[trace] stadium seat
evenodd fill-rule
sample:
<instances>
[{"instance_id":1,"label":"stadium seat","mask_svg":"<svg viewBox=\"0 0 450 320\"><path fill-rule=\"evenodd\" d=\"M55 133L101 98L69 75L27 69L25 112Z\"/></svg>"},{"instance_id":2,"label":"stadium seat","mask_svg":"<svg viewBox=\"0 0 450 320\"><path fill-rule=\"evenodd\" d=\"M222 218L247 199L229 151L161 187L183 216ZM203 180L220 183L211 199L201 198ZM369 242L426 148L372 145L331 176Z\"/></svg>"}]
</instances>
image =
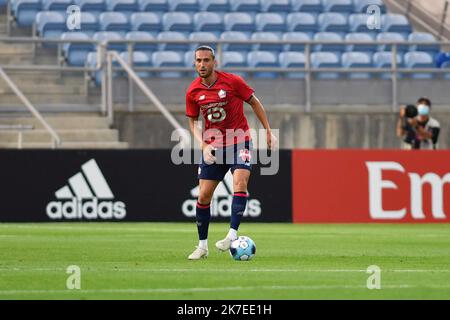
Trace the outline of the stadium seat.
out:
<instances>
[{"instance_id":1,"label":"stadium seat","mask_svg":"<svg viewBox=\"0 0 450 320\"><path fill-rule=\"evenodd\" d=\"M287 32L282 35L282 40L291 41L311 41L311 37L308 33L300 32ZM302 52L306 49L304 44L287 44L285 45L284 46L284 51L298 51Z\"/></svg>"},{"instance_id":2,"label":"stadium seat","mask_svg":"<svg viewBox=\"0 0 450 320\"><path fill-rule=\"evenodd\" d=\"M130 19L131 29L134 31L143 31L150 32L154 35L162 31L162 26L160 16L152 12L138 12L140 13L135 13L131 15Z\"/></svg>"},{"instance_id":3,"label":"stadium seat","mask_svg":"<svg viewBox=\"0 0 450 320\"><path fill-rule=\"evenodd\" d=\"M278 54L272 52L264 51L253 51L247 54L247 58L248 66L252 68L263 67L279 67L278 58ZM273 79L278 77L278 73L274 72L268 72L263 71L259 72L252 73L254 78L258 78Z\"/></svg>"},{"instance_id":4,"label":"stadium seat","mask_svg":"<svg viewBox=\"0 0 450 320\"><path fill-rule=\"evenodd\" d=\"M139 11L152 12L156 13L157 12L167 12L169 9L168 0L138 0Z\"/></svg>"},{"instance_id":5,"label":"stadium seat","mask_svg":"<svg viewBox=\"0 0 450 320\"><path fill-rule=\"evenodd\" d=\"M217 36L214 33L210 32L194 32L189 35L189 40L194 40L198 41L198 43L192 44L190 45L191 50L195 50L199 45L207 45L213 48L214 49L216 49L217 45L213 42L217 40Z\"/></svg>"},{"instance_id":6,"label":"stadium seat","mask_svg":"<svg viewBox=\"0 0 450 320\"><path fill-rule=\"evenodd\" d=\"M352 13L353 11L353 4L352 0L322 0L324 12L333 12Z\"/></svg>"},{"instance_id":7,"label":"stadium seat","mask_svg":"<svg viewBox=\"0 0 450 320\"><path fill-rule=\"evenodd\" d=\"M159 51L152 54L152 63L154 67L184 67L184 58L182 54L178 52L174 51ZM179 78L183 76L183 72L175 71L166 71L162 72L158 72L158 76L162 78Z\"/></svg>"},{"instance_id":8,"label":"stadium seat","mask_svg":"<svg viewBox=\"0 0 450 320\"><path fill-rule=\"evenodd\" d=\"M203 0L199 1L200 10L202 11L211 12L226 12L230 11L230 7L229 2L228 0Z\"/></svg>"},{"instance_id":9,"label":"stadium seat","mask_svg":"<svg viewBox=\"0 0 450 320\"><path fill-rule=\"evenodd\" d=\"M299 12L295 13L291 13L287 15L286 20L287 25L286 30L290 32L298 31L301 32L307 32L312 34L318 31L318 26L316 17L310 13L306 13Z\"/></svg>"},{"instance_id":10,"label":"stadium seat","mask_svg":"<svg viewBox=\"0 0 450 320\"><path fill-rule=\"evenodd\" d=\"M373 33L377 33L377 30L372 30L367 27L368 18L366 14L351 14L348 19L349 27L349 31L352 32L358 32Z\"/></svg>"},{"instance_id":11,"label":"stadium seat","mask_svg":"<svg viewBox=\"0 0 450 320\"><path fill-rule=\"evenodd\" d=\"M73 2L72 0L42 0L42 10L45 11L58 11L63 12L65 13L67 9Z\"/></svg>"},{"instance_id":12,"label":"stadium seat","mask_svg":"<svg viewBox=\"0 0 450 320\"><path fill-rule=\"evenodd\" d=\"M195 31L199 31L214 32L218 37L222 31L223 32L224 28L223 23L223 19L221 15L217 13L211 12L200 12L195 14L194 14L193 18L194 28Z\"/></svg>"},{"instance_id":13,"label":"stadium seat","mask_svg":"<svg viewBox=\"0 0 450 320\"><path fill-rule=\"evenodd\" d=\"M393 57L391 52L378 52L373 55L373 61L374 67L379 68L391 68L392 66ZM397 67L400 68L403 66L403 60L401 55L399 54L398 53L396 59L397 63ZM382 79L391 79L391 74L390 72L388 73L382 73L378 76Z\"/></svg>"},{"instance_id":14,"label":"stadium seat","mask_svg":"<svg viewBox=\"0 0 450 320\"><path fill-rule=\"evenodd\" d=\"M260 41L280 41L281 39L279 34L272 32L256 32L251 35L251 40ZM281 44L254 44L253 46L253 50L256 51L273 51L277 53L283 50L283 45Z\"/></svg>"},{"instance_id":15,"label":"stadium seat","mask_svg":"<svg viewBox=\"0 0 450 320\"><path fill-rule=\"evenodd\" d=\"M291 11L291 4L290 0L260 0L260 4L261 8L260 7L261 12L281 12L285 13Z\"/></svg>"},{"instance_id":16,"label":"stadium seat","mask_svg":"<svg viewBox=\"0 0 450 320\"><path fill-rule=\"evenodd\" d=\"M450 80L450 59L449 60L447 60L443 62L438 66L442 69L449 69L449 71L443 75L443 78L447 80ZM450 58L450 54L449 53L449 58Z\"/></svg>"},{"instance_id":17,"label":"stadium seat","mask_svg":"<svg viewBox=\"0 0 450 320\"><path fill-rule=\"evenodd\" d=\"M195 65L195 51L194 51L190 50L192 51L187 51L184 55L184 65L187 67L191 67L192 69Z\"/></svg>"},{"instance_id":18,"label":"stadium seat","mask_svg":"<svg viewBox=\"0 0 450 320\"><path fill-rule=\"evenodd\" d=\"M314 51L320 51L337 52L341 52L345 51L346 47L347 46L343 43L339 44L327 44L323 43L325 44L318 44L314 46ZM334 41L343 42L343 39L341 35L337 33L327 32L319 32L314 35L314 36L313 40L320 41Z\"/></svg>"},{"instance_id":19,"label":"stadium seat","mask_svg":"<svg viewBox=\"0 0 450 320\"><path fill-rule=\"evenodd\" d=\"M255 25L256 31L267 31L280 32L284 32L286 28L285 21L284 17L280 14L276 13L260 13L255 16Z\"/></svg>"},{"instance_id":20,"label":"stadium seat","mask_svg":"<svg viewBox=\"0 0 450 320\"><path fill-rule=\"evenodd\" d=\"M123 35L122 37L121 33L110 31L98 31L100 32L96 32L93 36L93 40L100 41L100 42L104 41L119 40L123 40ZM109 43L108 46L108 50L125 51L126 49L126 44L124 43Z\"/></svg>"},{"instance_id":21,"label":"stadium seat","mask_svg":"<svg viewBox=\"0 0 450 320\"><path fill-rule=\"evenodd\" d=\"M377 35L376 40L381 41L387 41L398 42L405 41L405 40L404 36L400 33L392 32L382 32ZM392 49L392 45L388 45L388 44L384 45L380 44L382 45L379 45L379 51L391 51ZM397 48L398 52L402 53L408 51L408 45L397 45Z\"/></svg>"},{"instance_id":22,"label":"stadium seat","mask_svg":"<svg viewBox=\"0 0 450 320\"><path fill-rule=\"evenodd\" d=\"M367 53L361 52L347 52L342 55L341 59L342 63L342 67L347 68L369 68L373 67L372 60L372 55ZM348 73L347 76L348 79L372 79L371 73L363 72L356 72L354 73Z\"/></svg>"},{"instance_id":23,"label":"stadium seat","mask_svg":"<svg viewBox=\"0 0 450 320\"><path fill-rule=\"evenodd\" d=\"M439 69L440 68L445 64L449 62L450 62L450 52L440 52L436 57L436 65Z\"/></svg>"},{"instance_id":24,"label":"stadium seat","mask_svg":"<svg viewBox=\"0 0 450 320\"><path fill-rule=\"evenodd\" d=\"M347 17L340 13L331 12L327 13L323 13L318 16L319 31L326 32L334 32L345 33L349 30L348 29Z\"/></svg>"},{"instance_id":25,"label":"stadium seat","mask_svg":"<svg viewBox=\"0 0 450 320\"><path fill-rule=\"evenodd\" d=\"M32 26L35 21L36 15L41 9L41 0L16 0L15 2L11 3L11 7L12 13L18 26L23 27L27 27Z\"/></svg>"},{"instance_id":26,"label":"stadium seat","mask_svg":"<svg viewBox=\"0 0 450 320\"><path fill-rule=\"evenodd\" d=\"M283 52L279 54L279 58L280 66L283 68L304 68L306 63L306 58L304 54L300 52L293 52L287 51L289 52ZM287 72L285 75L286 78L293 79L302 79L306 76L304 72Z\"/></svg>"},{"instance_id":27,"label":"stadium seat","mask_svg":"<svg viewBox=\"0 0 450 320\"><path fill-rule=\"evenodd\" d=\"M260 5L259 0L229 0L230 2L230 7L231 11L236 12L260 12Z\"/></svg>"},{"instance_id":28,"label":"stadium seat","mask_svg":"<svg viewBox=\"0 0 450 320\"><path fill-rule=\"evenodd\" d=\"M337 68L341 67L340 62L340 58L336 53L330 52L316 52L311 54L311 65L314 69L327 68ZM322 80L335 80L340 78L339 73L333 72L315 72L315 78Z\"/></svg>"},{"instance_id":29,"label":"stadium seat","mask_svg":"<svg viewBox=\"0 0 450 320\"><path fill-rule=\"evenodd\" d=\"M236 12L232 13L226 13L224 16L224 29L227 31L253 32L255 28L253 16L247 13L239 12Z\"/></svg>"},{"instance_id":30,"label":"stadium seat","mask_svg":"<svg viewBox=\"0 0 450 320\"><path fill-rule=\"evenodd\" d=\"M406 68L414 69L421 68L435 68L434 60L432 55L426 52L409 52L404 55L404 64ZM413 73L406 76L416 79L433 79L433 73Z\"/></svg>"},{"instance_id":31,"label":"stadium seat","mask_svg":"<svg viewBox=\"0 0 450 320\"><path fill-rule=\"evenodd\" d=\"M64 57L69 65L76 66L84 66L88 53L95 50L94 44L90 43L72 43L64 43L62 47L62 52ZM61 40L90 40L90 36L88 34L81 32L66 32L61 35Z\"/></svg>"},{"instance_id":32,"label":"stadium seat","mask_svg":"<svg viewBox=\"0 0 450 320\"><path fill-rule=\"evenodd\" d=\"M121 12L104 12L99 15L99 26L101 31L113 31L121 33L121 35L125 36L126 32L130 31L130 27L127 15Z\"/></svg>"},{"instance_id":33,"label":"stadium seat","mask_svg":"<svg viewBox=\"0 0 450 320\"><path fill-rule=\"evenodd\" d=\"M152 65L151 59L146 53L138 51L134 51L133 53L132 51L132 57L133 67L151 67ZM136 71L137 75L142 78L147 78L151 76L151 73L148 71ZM130 59L129 54L128 52L122 52L118 55L122 58L129 64L131 63ZM113 65L118 67L120 63L116 62L113 62ZM122 76L126 76L126 72L121 72L120 75Z\"/></svg>"},{"instance_id":34,"label":"stadium seat","mask_svg":"<svg viewBox=\"0 0 450 320\"><path fill-rule=\"evenodd\" d=\"M155 40L155 37L151 33L143 31L131 31L126 34L125 39L128 40L139 40L148 41ZM135 43L133 49L136 51L140 51L145 52L148 56L152 52L157 51L158 47L159 46L155 43Z\"/></svg>"},{"instance_id":35,"label":"stadium seat","mask_svg":"<svg viewBox=\"0 0 450 320\"><path fill-rule=\"evenodd\" d=\"M184 34L180 32L172 31L163 31L157 35L157 39L165 41L170 40L187 40L187 36ZM164 43L160 43L159 46L159 50L170 51L185 51L189 50L189 44Z\"/></svg>"},{"instance_id":36,"label":"stadium seat","mask_svg":"<svg viewBox=\"0 0 450 320\"><path fill-rule=\"evenodd\" d=\"M199 9L199 5L198 0L168 0L169 10L170 11L175 11L182 12L180 11L189 12L197 12Z\"/></svg>"},{"instance_id":37,"label":"stadium seat","mask_svg":"<svg viewBox=\"0 0 450 320\"><path fill-rule=\"evenodd\" d=\"M81 12L80 23L80 27L83 28L77 31L83 31L81 32L88 34L91 38L95 32L99 31L99 28L98 19L96 15L89 12Z\"/></svg>"},{"instance_id":38,"label":"stadium seat","mask_svg":"<svg viewBox=\"0 0 450 320\"><path fill-rule=\"evenodd\" d=\"M382 31L385 32L390 32L407 33L409 34L412 30L411 31L411 26L405 16L400 14L388 14L390 13L382 15L381 19L381 23Z\"/></svg>"},{"instance_id":39,"label":"stadium seat","mask_svg":"<svg viewBox=\"0 0 450 320\"><path fill-rule=\"evenodd\" d=\"M162 20L163 30L167 31L190 32L193 31L193 24L191 16L187 13L183 12L167 12L162 16Z\"/></svg>"},{"instance_id":40,"label":"stadium seat","mask_svg":"<svg viewBox=\"0 0 450 320\"><path fill-rule=\"evenodd\" d=\"M102 12L106 10L106 5L105 0L74 0L73 3L79 7L80 7L80 11L83 13L89 13L93 14L97 16Z\"/></svg>"},{"instance_id":41,"label":"stadium seat","mask_svg":"<svg viewBox=\"0 0 450 320\"><path fill-rule=\"evenodd\" d=\"M38 35L44 38L54 38L59 39L63 32L67 31L66 20L65 16L59 12L46 11L42 11L36 14L36 28ZM46 47L55 47L55 44L50 44Z\"/></svg>"},{"instance_id":42,"label":"stadium seat","mask_svg":"<svg viewBox=\"0 0 450 320\"><path fill-rule=\"evenodd\" d=\"M240 52L231 51L227 51L222 53L221 66L226 68L227 67L247 67L246 56Z\"/></svg>"},{"instance_id":43,"label":"stadium seat","mask_svg":"<svg viewBox=\"0 0 450 320\"><path fill-rule=\"evenodd\" d=\"M140 11L159 13L167 12L169 9L168 0L138 0L138 4L139 10Z\"/></svg>"},{"instance_id":44,"label":"stadium seat","mask_svg":"<svg viewBox=\"0 0 450 320\"><path fill-rule=\"evenodd\" d=\"M413 42L436 42L436 38L430 33L422 32L412 32L408 37L408 41ZM437 54L440 50L440 45L436 43L437 44L421 44L411 45L410 47L410 51L418 51L427 52L433 55Z\"/></svg>"},{"instance_id":45,"label":"stadium seat","mask_svg":"<svg viewBox=\"0 0 450 320\"><path fill-rule=\"evenodd\" d=\"M123 13L129 15L136 11L140 10L139 9L138 5L137 0L106 0L106 7L107 11L114 11Z\"/></svg>"},{"instance_id":46,"label":"stadium seat","mask_svg":"<svg viewBox=\"0 0 450 320\"><path fill-rule=\"evenodd\" d=\"M354 12L357 13L367 13L367 10L369 6L374 5L378 6L380 8L380 12L382 13L386 13L386 7L382 0L354 0Z\"/></svg>"},{"instance_id":47,"label":"stadium seat","mask_svg":"<svg viewBox=\"0 0 450 320\"><path fill-rule=\"evenodd\" d=\"M292 6L291 12L307 12L317 14L323 11L321 0L291 0Z\"/></svg>"},{"instance_id":48,"label":"stadium seat","mask_svg":"<svg viewBox=\"0 0 450 320\"><path fill-rule=\"evenodd\" d=\"M226 31L221 34L220 37L221 40L238 41L243 41L243 43L237 43L223 44L223 50L226 51L248 51L252 50L252 45L247 43L246 43L250 38L246 33L234 31Z\"/></svg>"},{"instance_id":49,"label":"stadium seat","mask_svg":"<svg viewBox=\"0 0 450 320\"><path fill-rule=\"evenodd\" d=\"M378 47L378 45L374 44L348 44L347 47L346 51L350 52L354 51L355 52L368 52L373 53L377 51ZM349 33L345 36L345 40L348 41L373 42L374 40L372 34L366 33L360 33L357 32L353 33Z\"/></svg>"}]
</instances>

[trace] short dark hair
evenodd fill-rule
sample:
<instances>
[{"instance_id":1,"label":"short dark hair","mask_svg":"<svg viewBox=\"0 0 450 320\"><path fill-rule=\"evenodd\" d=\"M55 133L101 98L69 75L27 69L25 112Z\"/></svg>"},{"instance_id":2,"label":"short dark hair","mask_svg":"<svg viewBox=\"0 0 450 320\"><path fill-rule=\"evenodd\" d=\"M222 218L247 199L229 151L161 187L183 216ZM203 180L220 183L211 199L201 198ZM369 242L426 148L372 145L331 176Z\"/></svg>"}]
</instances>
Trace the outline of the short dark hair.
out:
<instances>
[{"instance_id":1,"label":"short dark hair","mask_svg":"<svg viewBox=\"0 0 450 320\"><path fill-rule=\"evenodd\" d=\"M210 51L212 54L213 59L215 59L215 52L213 48L209 46L205 45L200 45L202 46L197 47L194 54L198 51Z\"/></svg>"},{"instance_id":2,"label":"short dark hair","mask_svg":"<svg viewBox=\"0 0 450 320\"><path fill-rule=\"evenodd\" d=\"M431 109L432 105L431 100L426 97L422 97L418 99L417 103L420 104L424 104L430 107Z\"/></svg>"},{"instance_id":3,"label":"short dark hair","mask_svg":"<svg viewBox=\"0 0 450 320\"><path fill-rule=\"evenodd\" d=\"M418 114L418 110L416 106L414 105L407 105L405 109L405 116L408 118L415 118Z\"/></svg>"}]
</instances>

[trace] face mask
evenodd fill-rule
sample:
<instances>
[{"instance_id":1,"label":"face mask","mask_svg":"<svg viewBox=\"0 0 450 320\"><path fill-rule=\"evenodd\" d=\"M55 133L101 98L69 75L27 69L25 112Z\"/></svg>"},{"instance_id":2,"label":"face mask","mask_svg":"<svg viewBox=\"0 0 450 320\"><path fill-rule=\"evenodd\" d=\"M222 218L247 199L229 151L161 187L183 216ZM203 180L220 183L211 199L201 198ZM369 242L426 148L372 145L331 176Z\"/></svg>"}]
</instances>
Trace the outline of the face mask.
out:
<instances>
[{"instance_id":1,"label":"face mask","mask_svg":"<svg viewBox=\"0 0 450 320\"><path fill-rule=\"evenodd\" d=\"M430 108L426 105L422 104L418 106L418 111L419 115L424 116L428 116L429 114Z\"/></svg>"}]
</instances>

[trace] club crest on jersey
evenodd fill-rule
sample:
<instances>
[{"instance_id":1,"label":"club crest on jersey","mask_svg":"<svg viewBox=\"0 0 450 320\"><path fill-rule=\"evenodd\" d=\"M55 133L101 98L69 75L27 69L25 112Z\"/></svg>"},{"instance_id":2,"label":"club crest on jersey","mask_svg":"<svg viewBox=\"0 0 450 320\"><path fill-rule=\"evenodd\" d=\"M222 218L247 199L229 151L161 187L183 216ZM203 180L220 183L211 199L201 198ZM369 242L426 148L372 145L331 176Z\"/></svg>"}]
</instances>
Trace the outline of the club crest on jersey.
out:
<instances>
[{"instance_id":1,"label":"club crest on jersey","mask_svg":"<svg viewBox=\"0 0 450 320\"><path fill-rule=\"evenodd\" d=\"M205 100L205 95L201 95L199 98L199 101Z\"/></svg>"},{"instance_id":2,"label":"club crest on jersey","mask_svg":"<svg viewBox=\"0 0 450 320\"><path fill-rule=\"evenodd\" d=\"M249 150L247 149L241 149L239 152L239 156L242 160L242 161L246 163L250 163L251 159L251 154Z\"/></svg>"},{"instance_id":3,"label":"club crest on jersey","mask_svg":"<svg viewBox=\"0 0 450 320\"><path fill-rule=\"evenodd\" d=\"M218 93L219 98L223 99L224 98L225 98L227 93L226 92L225 90L221 89Z\"/></svg>"}]
</instances>

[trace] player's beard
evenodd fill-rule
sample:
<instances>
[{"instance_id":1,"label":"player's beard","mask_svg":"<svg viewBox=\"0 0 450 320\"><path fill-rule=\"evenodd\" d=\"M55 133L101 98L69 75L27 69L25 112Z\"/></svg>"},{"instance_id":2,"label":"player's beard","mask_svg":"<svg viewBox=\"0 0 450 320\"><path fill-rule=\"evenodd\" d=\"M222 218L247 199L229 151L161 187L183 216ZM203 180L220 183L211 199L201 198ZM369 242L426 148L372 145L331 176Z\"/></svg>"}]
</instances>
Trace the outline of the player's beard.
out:
<instances>
[{"instance_id":1,"label":"player's beard","mask_svg":"<svg viewBox=\"0 0 450 320\"><path fill-rule=\"evenodd\" d=\"M198 71L198 75L202 78L208 78L210 75L211 77L211 75L213 71L213 69L208 70L207 68L205 71L206 72L202 74L200 70Z\"/></svg>"}]
</instances>

